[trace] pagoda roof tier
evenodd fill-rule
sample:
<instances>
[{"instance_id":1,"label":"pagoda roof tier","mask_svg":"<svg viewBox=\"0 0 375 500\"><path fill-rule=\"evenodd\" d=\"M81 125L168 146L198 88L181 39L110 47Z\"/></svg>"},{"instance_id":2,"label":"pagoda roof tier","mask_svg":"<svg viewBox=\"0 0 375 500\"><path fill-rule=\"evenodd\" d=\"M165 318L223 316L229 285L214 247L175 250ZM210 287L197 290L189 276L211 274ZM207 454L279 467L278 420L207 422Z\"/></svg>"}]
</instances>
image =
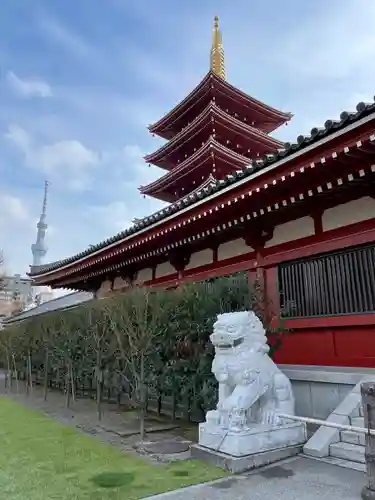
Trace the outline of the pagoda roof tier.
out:
<instances>
[{"instance_id":1,"label":"pagoda roof tier","mask_svg":"<svg viewBox=\"0 0 375 500\"><path fill-rule=\"evenodd\" d=\"M229 175L225 179L196 192L161 209L111 237L91 246L80 252L64 259L37 266L32 266L28 275L34 279L36 284L44 284L51 283L56 280L54 287L58 286L64 276L81 272L81 268L88 269L95 262L103 260L103 256L121 250L138 248L139 242L143 238L148 242L153 236L152 231L161 231L160 227L174 220L181 215L226 193L232 192L241 185L250 183L264 171L275 172L279 169L298 160L303 154L312 154L316 150L320 150L324 145L328 146L332 142L337 141L347 133L354 137L362 127L371 128L375 120L375 103L369 103L359 102L355 112L342 111L339 120L327 120L323 127L314 127L308 136L299 135L295 143L285 143L285 151L266 156L261 160L252 163L243 171ZM299 169L298 163L294 168Z\"/></svg>"},{"instance_id":2,"label":"pagoda roof tier","mask_svg":"<svg viewBox=\"0 0 375 500\"><path fill-rule=\"evenodd\" d=\"M266 132L270 132L274 130L284 123L292 118L292 114L283 112L265 104L241 91L210 70L202 80L188 95L188 96L177 105L168 113L155 123L149 126L149 131L157 135L166 139L170 139L179 132L207 106L208 102L215 100L220 102L224 96L224 101L232 103L227 107L241 116L249 123L255 122L257 128Z\"/></svg>"},{"instance_id":3,"label":"pagoda roof tier","mask_svg":"<svg viewBox=\"0 0 375 500\"><path fill-rule=\"evenodd\" d=\"M250 150L244 156L253 157L263 155L267 152L271 152L284 148L284 144L280 141L259 130L254 127L243 122L219 108L215 102L210 102L204 110L187 126L178 133L168 142L162 146L155 152L144 157L145 161L165 169L170 170L174 168L179 160L183 155L192 151L195 144L203 142L208 136L212 135L215 129L216 138L221 142L217 135L221 135L227 140L230 139L241 143L242 149ZM219 129L222 130L223 134L219 134Z\"/></svg>"},{"instance_id":4,"label":"pagoda roof tier","mask_svg":"<svg viewBox=\"0 0 375 500\"><path fill-rule=\"evenodd\" d=\"M241 170L251 161L246 157L224 146L214 139L210 137L205 144L198 149L194 154L187 158L174 169L155 181L139 189L142 194L151 196L167 202L173 202L179 199L183 193L182 188L188 195L195 187L194 183L205 177L205 176L214 171L217 178L220 179L224 177L228 174L232 174L234 170Z\"/></svg>"}]
</instances>

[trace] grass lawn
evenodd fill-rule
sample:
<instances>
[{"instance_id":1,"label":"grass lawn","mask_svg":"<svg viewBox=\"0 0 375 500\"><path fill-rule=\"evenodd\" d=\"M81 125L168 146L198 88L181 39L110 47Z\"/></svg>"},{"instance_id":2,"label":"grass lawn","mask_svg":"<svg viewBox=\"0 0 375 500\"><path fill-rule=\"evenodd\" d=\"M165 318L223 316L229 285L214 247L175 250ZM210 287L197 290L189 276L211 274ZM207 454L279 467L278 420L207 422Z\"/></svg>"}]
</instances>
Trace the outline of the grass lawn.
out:
<instances>
[{"instance_id":1,"label":"grass lawn","mask_svg":"<svg viewBox=\"0 0 375 500\"><path fill-rule=\"evenodd\" d=\"M4 397L0 397L0 497L9 500L131 500L226 476L223 471L200 461L175 462L167 465L152 465L140 459L136 459L121 452L117 449L76 431L40 413L29 409Z\"/></svg>"}]
</instances>

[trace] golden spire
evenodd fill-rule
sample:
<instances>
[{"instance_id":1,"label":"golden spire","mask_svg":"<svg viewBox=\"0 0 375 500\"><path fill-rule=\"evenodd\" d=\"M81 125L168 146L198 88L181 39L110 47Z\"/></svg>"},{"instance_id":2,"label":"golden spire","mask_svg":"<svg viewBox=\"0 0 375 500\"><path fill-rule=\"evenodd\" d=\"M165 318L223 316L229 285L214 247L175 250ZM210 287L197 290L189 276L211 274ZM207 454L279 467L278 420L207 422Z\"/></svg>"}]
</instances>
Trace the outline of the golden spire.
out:
<instances>
[{"instance_id":1,"label":"golden spire","mask_svg":"<svg viewBox=\"0 0 375 500\"><path fill-rule=\"evenodd\" d=\"M225 79L225 70L224 55L224 51L222 43L222 37L221 33L219 29L219 20L218 16L215 16L214 21L214 25L212 39L212 45L210 59L210 70L221 78Z\"/></svg>"}]
</instances>

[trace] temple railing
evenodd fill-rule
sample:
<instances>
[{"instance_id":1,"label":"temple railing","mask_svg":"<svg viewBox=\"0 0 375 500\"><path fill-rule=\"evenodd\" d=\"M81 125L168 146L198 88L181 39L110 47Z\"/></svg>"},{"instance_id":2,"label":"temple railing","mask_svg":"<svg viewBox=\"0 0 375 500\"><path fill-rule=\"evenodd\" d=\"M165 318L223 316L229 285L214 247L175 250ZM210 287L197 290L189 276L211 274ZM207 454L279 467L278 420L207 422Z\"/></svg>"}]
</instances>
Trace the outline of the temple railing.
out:
<instances>
[{"instance_id":1,"label":"temple railing","mask_svg":"<svg viewBox=\"0 0 375 500\"><path fill-rule=\"evenodd\" d=\"M333 428L343 431L348 431L357 433L362 434L367 434L375 436L375 430L367 428L343 424L339 424L334 422L330 422L326 420L312 418L286 414L278 414L279 417L285 419L290 420L322 426Z\"/></svg>"}]
</instances>

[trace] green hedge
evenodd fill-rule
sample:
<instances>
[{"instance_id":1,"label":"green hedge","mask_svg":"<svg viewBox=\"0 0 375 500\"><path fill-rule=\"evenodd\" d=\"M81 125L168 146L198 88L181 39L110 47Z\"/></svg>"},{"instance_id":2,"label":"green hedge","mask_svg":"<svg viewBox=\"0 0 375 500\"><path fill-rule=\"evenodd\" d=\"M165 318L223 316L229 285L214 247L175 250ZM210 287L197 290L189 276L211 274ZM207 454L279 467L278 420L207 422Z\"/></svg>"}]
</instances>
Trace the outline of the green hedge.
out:
<instances>
[{"instance_id":1,"label":"green hedge","mask_svg":"<svg viewBox=\"0 0 375 500\"><path fill-rule=\"evenodd\" d=\"M26 320L2 331L0 336L1 360L12 375L13 388L20 377L26 379L28 389L35 382L44 384L46 398L48 388L55 387L65 392L68 406L72 398L90 394L97 399L99 418L101 414L100 401L107 398L121 401L125 395L129 404L143 404L143 390L159 402L163 398L170 398L174 405L181 404L188 408L191 417L199 420L207 410L212 408L216 402L217 392L216 382L211 372L213 352L209 339L217 313L243 310L253 307L257 292L250 289L245 275L231 278L221 278L209 283L190 284L172 291L161 291L144 288L135 288L124 294L101 300L94 300L73 309L48 313Z\"/></svg>"}]
</instances>

